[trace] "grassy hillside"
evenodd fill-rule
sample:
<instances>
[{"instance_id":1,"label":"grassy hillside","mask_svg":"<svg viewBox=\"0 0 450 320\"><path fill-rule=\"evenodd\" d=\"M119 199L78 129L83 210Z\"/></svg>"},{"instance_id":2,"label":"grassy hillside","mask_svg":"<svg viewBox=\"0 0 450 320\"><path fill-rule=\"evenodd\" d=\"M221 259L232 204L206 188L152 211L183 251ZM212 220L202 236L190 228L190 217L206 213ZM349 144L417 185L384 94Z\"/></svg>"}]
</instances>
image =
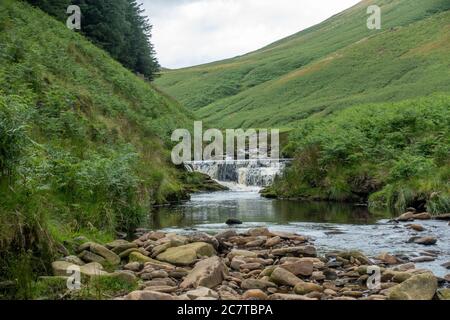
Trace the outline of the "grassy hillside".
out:
<instances>
[{"instance_id":1,"label":"grassy hillside","mask_svg":"<svg viewBox=\"0 0 450 320\"><path fill-rule=\"evenodd\" d=\"M390 101L397 101L450 90L450 3L446 0L421 1L417 0L366 0L318 25L275 43L265 48L240 57L200 66L165 72L157 82L158 86L195 112L198 117L209 120L212 125L222 127L262 127L266 126L295 127L299 120L312 116L322 116L352 105ZM366 10L371 3L382 7L382 30L368 30L366 26L367 15Z\"/></svg>"},{"instance_id":2,"label":"grassy hillside","mask_svg":"<svg viewBox=\"0 0 450 320\"><path fill-rule=\"evenodd\" d=\"M373 206L383 206L400 211L412 205L435 213L450 211L450 143L449 139L450 81L450 2L446 0L366 0L318 25L244 56L190 68L166 71L157 84L193 111L198 118L208 120L210 125L224 128L247 127L279 127L291 130L288 147L284 151L286 156L295 158L293 165L266 193L271 196L290 198L345 201L368 201ZM382 30L368 30L366 9L371 3L382 7Z\"/></svg>"},{"instance_id":3,"label":"grassy hillside","mask_svg":"<svg viewBox=\"0 0 450 320\"><path fill-rule=\"evenodd\" d=\"M115 231L126 231L136 226L147 213L150 205L178 199L186 196L177 170L171 165L168 139L173 129L187 126L190 121L185 110L174 101L159 92L151 85L128 71L102 51L78 34L67 29L63 24L19 1L2 1L0 5L0 243L0 280L29 276L36 269L46 268L47 257L55 251L54 240L60 243L78 234L101 238L113 237Z\"/></svg>"}]
</instances>

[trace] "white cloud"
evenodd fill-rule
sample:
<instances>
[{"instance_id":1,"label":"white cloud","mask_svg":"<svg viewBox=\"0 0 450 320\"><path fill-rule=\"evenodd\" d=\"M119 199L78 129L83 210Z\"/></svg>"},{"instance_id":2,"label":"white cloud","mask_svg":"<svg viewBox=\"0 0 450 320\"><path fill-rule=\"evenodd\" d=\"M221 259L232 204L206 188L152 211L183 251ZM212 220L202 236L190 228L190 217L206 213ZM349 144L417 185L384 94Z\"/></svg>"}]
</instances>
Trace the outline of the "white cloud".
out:
<instances>
[{"instance_id":1,"label":"white cloud","mask_svg":"<svg viewBox=\"0 0 450 320\"><path fill-rule=\"evenodd\" d=\"M252 51L318 23L335 14L359 2L358 0L215 0L141 0L153 26L153 42L162 66L172 68L185 67L232 57Z\"/></svg>"}]
</instances>

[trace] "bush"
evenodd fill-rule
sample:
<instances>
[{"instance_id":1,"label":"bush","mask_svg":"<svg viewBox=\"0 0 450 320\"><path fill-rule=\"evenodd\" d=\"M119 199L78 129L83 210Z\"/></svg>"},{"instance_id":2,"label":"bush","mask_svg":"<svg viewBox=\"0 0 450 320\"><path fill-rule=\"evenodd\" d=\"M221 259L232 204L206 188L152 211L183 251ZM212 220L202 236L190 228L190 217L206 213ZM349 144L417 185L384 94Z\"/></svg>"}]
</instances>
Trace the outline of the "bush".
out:
<instances>
[{"instance_id":1,"label":"bush","mask_svg":"<svg viewBox=\"0 0 450 320\"><path fill-rule=\"evenodd\" d=\"M363 201L369 200L371 206L382 206L401 211L409 206L428 205L428 209L434 213L449 211L448 200L450 192L448 169L450 161L449 151L450 141L450 96L436 95L431 97L391 104L383 104L352 107L324 118L304 120L301 124L291 135L289 144L284 152L295 156L295 161L282 177L276 181L271 191L282 197L315 198L328 200Z\"/></svg>"}]
</instances>

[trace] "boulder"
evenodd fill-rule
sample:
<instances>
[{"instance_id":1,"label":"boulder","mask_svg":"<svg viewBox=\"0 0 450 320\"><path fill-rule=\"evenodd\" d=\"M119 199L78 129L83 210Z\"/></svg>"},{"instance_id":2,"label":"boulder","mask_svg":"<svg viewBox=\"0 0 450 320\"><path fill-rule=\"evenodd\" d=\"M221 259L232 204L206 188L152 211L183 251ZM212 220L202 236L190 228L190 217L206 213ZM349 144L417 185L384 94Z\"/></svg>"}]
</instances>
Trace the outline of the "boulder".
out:
<instances>
[{"instance_id":1,"label":"boulder","mask_svg":"<svg viewBox=\"0 0 450 320\"><path fill-rule=\"evenodd\" d=\"M446 213L448 214L443 214L435 216L434 219L439 220L447 221L450 220L450 213Z\"/></svg>"},{"instance_id":2,"label":"boulder","mask_svg":"<svg viewBox=\"0 0 450 320\"><path fill-rule=\"evenodd\" d=\"M82 266L78 266L68 262L64 261L56 261L52 263L53 274L56 276L61 276L65 277L70 275L74 272L69 270L74 270L74 268L79 268L81 274L88 277L96 276L101 275L107 275L107 272L103 270L103 265L96 263L89 263Z\"/></svg>"},{"instance_id":3,"label":"boulder","mask_svg":"<svg viewBox=\"0 0 450 320\"><path fill-rule=\"evenodd\" d=\"M313 246L300 246L296 247L289 247L277 249L272 250L272 254L276 256L280 256L293 255L298 256L315 257L317 256L317 252L315 247Z\"/></svg>"},{"instance_id":4,"label":"boulder","mask_svg":"<svg viewBox=\"0 0 450 320\"><path fill-rule=\"evenodd\" d=\"M420 214L415 214L413 215L413 219L418 220L428 220L432 219L432 217L430 213L418 213Z\"/></svg>"},{"instance_id":5,"label":"boulder","mask_svg":"<svg viewBox=\"0 0 450 320\"><path fill-rule=\"evenodd\" d=\"M192 287L196 288L200 286L212 288L222 283L224 279L228 274L228 270L221 258L215 256L210 258L203 260L197 263L194 268L186 277L180 286L183 290L184 289Z\"/></svg>"},{"instance_id":6,"label":"boulder","mask_svg":"<svg viewBox=\"0 0 450 320\"><path fill-rule=\"evenodd\" d=\"M433 274L429 273L424 273L412 277L398 285L391 288L389 292L389 300L432 300L435 294L438 287L438 283L436 278Z\"/></svg>"},{"instance_id":7,"label":"boulder","mask_svg":"<svg viewBox=\"0 0 450 320\"><path fill-rule=\"evenodd\" d=\"M244 257L255 258L259 255L257 253L252 251L244 250L233 249L227 256L228 260L232 260L236 257Z\"/></svg>"},{"instance_id":8,"label":"boulder","mask_svg":"<svg viewBox=\"0 0 450 320\"><path fill-rule=\"evenodd\" d=\"M368 265L372 265L373 264L371 260L368 258L362 253L358 251L349 251L347 252L342 252L338 254L338 257L351 261L352 259L356 259L362 264Z\"/></svg>"},{"instance_id":9,"label":"boulder","mask_svg":"<svg viewBox=\"0 0 450 320\"><path fill-rule=\"evenodd\" d=\"M231 218L227 220L226 223L227 225L231 226L236 225L240 225L244 223L240 220L235 218Z\"/></svg>"},{"instance_id":10,"label":"boulder","mask_svg":"<svg viewBox=\"0 0 450 320\"><path fill-rule=\"evenodd\" d=\"M142 249L136 248L130 248L120 253L119 256L122 259L130 258L128 257L132 254L130 253L137 252L143 254L142 250L144 249L140 248Z\"/></svg>"},{"instance_id":11,"label":"boulder","mask_svg":"<svg viewBox=\"0 0 450 320\"><path fill-rule=\"evenodd\" d=\"M236 231L231 229L232 230L228 230L218 233L215 237L219 242L223 242L228 240L229 239L238 235Z\"/></svg>"},{"instance_id":12,"label":"boulder","mask_svg":"<svg viewBox=\"0 0 450 320\"><path fill-rule=\"evenodd\" d=\"M156 257L170 248L173 247L172 243L170 241L156 246L151 250L152 256L153 258L157 258Z\"/></svg>"},{"instance_id":13,"label":"boulder","mask_svg":"<svg viewBox=\"0 0 450 320\"><path fill-rule=\"evenodd\" d=\"M295 293L300 295L304 295L308 294L312 292L322 292L324 289L319 285L314 283L300 282L294 287L294 291Z\"/></svg>"},{"instance_id":14,"label":"boulder","mask_svg":"<svg viewBox=\"0 0 450 320\"><path fill-rule=\"evenodd\" d=\"M197 242L177 247L173 247L168 249L164 252L156 257L157 260L164 261L176 265L190 265L194 263L198 258L205 257L210 257L216 254L214 247L210 244L202 242Z\"/></svg>"},{"instance_id":15,"label":"boulder","mask_svg":"<svg viewBox=\"0 0 450 320\"><path fill-rule=\"evenodd\" d=\"M248 232L249 235L253 237L264 236L270 237L274 235L266 228L253 228L255 229L250 229Z\"/></svg>"},{"instance_id":16,"label":"boulder","mask_svg":"<svg viewBox=\"0 0 450 320\"><path fill-rule=\"evenodd\" d=\"M272 282L258 279L245 279L241 284L241 288L245 290L258 289L265 290L263 289L271 288L275 288L278 286Z\"/></svg>"},{"instance_id":17,"label":"boulder","mask_svg":"<svg viewBox=\"0 0 450 320\"><path fill-rule=\"evenodd\" d=\"M117 271L115 272L110 274L104 275L101 276L103 277L118 280L125 283L132 285L136 284L137 282L137 278L134 274L133 272L127 271Z\"/></svg>"},{"instance_id":18,"label":"boulder","mask_svg":"<svg viewBox=\"0 0 450 320\"><path fill-rule=\"evenodd\" d=\"M257 289L253 289L245 292L242 297L243 300L267 300L268 298L268 296L261 290Z\"/></svg>"},{"instance_id":19,"label":"boulder","mask_svg":"<svg viewBox=\"0 0 450 320\"><path fill-rule=\"evenodd\" d=\"M266 242L264 246L267 248L271 248L281 243L282 241L281 237L278 236L274 236L276 237L269 238Z\"/></svg>"},{"instance_id":20,"label":"boulder","mask_svg":"<svg viewBox=\"0 0 450 320\"><path fill-rule=\"evenodd\" d=\"M108 264L115 266L116 265L120 264L121 260L119 256L110 250L106 248L106 247L96 243L91 243L90 247L90 251L104 258Z\"/></svg>"},{"instance_id":21,"label":"boulder","mask_svg":"<svg viewBox=\"0 0 450 320\"><path fill-rule=\"evenodd\" d=\"M400 261L394 256L387 253L382 253L381 255L377 257L380 260L384 263L390 265L395 265L400 263Z\"/></svg>"},{"instance_id":22,"label":"boulder","mask_svg":"<svg viewBox=\"0 0 450 320\"><path fill-rule=\"evenodd\" d=\"M299 283L303 281L290 272L283 268L279 267L277 267L272 273L270 277L270 280L274 283L280 285L294 286Z\"/></svg>"},{"instance_id":23,"label":"boulder","mask_svg":"<svg viewBox=\"0 0 450 320\"><path fill-rule=\"evenodd\" d=\"M165 293L153 291L145 290L143 291L136 291L132 292L123 299L128 300L133 300L137 301L142 300L174 300L174 298L172 295Z\"/></svg>"},{"instance_id":24,"label":"boulder","mask_svg":"<svg viewBox=\"0 0 450 320\"><path fill-rule=\"evenodd\" d=\"M164 293L173 293L177 291L179 287L175 286L161 285L163 286L154 286L146 288L144 289L150 291Z\"/></svg>"},{"instance_id":25,"label":"boulder","mask_svg":"<svg viewBox=\"0 0 450 320\"><path fill-rule=\"evenodd\" d=\"M80 271L82 275L84 275L88 277L92 277L104 275L108 274L107 272L103 270L103 266L100 264L93 262L95 263L92 263L86 264L80 267Z\"/></svg>"},{"instance_id":26,"label":"boulder","mask_svg":"<svg viewBox=\"0 0 450 320\"><path fill-rule=\"evenodd\" d=\"M203 287L198 287L197 289L189 291L186 294L190 300L195 300L199 298L211 298L218 299L219 297L218 293L214 291L209 288Z\"/></svg>"},{"instance_id":27,"label":"boulder","mask_svg":"<svg viewBox=\"0 0 450 320\"><path fill-rule=\"evenodd\" d=\"M418 232L422 232L426 230L425 229L422 225L414 224L412 224L407 227Z\"/></svg>"},{"instance_id":28,"label":"boulder","mask_svg":"<svg viewBox=\"0 0 450 320\"><path fill-rule=\"evenodd\" d=\"M402 222L410 221L414 220L414 214L416 213L412 212L407 212L401 215L396 219L397 221Z\"/></svg>"},{"instance_id":29,"label":"boulder","mask_svg":"<svg viewBox=\"0 0 450 320\"><path fill-rule=\"evenodd\" d=\"M138 262L130 262L124 266L124 270L129 270L135 272L139 272L142 268L142 264Z\"/></svg>"},{"instance_id":30,"label":"boulder","mask_svg":"<svg viewBox=\"0 0 450 320\"><path fill-rule=\"evenodd\" d=\"M68 256L62 259L62 261L65 261L71 263L75 265L81 266L85 264L79 257L75 256Z\"/></svg>"},{"instance_id":31,"label":"boulder","mask_svg":"<svg viewBox=\"0 0 450 320\"><path fill-rule=\"evenodd\" d=\"M413 242L417 244L430 246L431 245L435 245L437 243L437 239L434 237L423 237L421 238L417 238L413 239Z\"/></svg>"},{"instance_id":32,"label":"boulder","mask_svg":"<svg viewBox=\"0 0 450 320\"><path fill-rule=\"evenodd\" d=\"M308 277L311 276L314 270L314 264L312 261L308 260L298 260L300 261L292 262L288 262L281 265L281 267L285 269L293 274L297 276L299 276L299 275Z\"/></svg>"},{"instance_id":33,"label":"boulder","mask_svg":"<svg viewBox=\"0 0 450 320\"><path fill-rule=\"evenodd\" d=\"M437 296L439 300L450 300L450 289L448 288L442 288L437 291Z\"/></svg>"},{"instance_id":34,"label":"boulder","mask_svg":"<svg viewBox=\"0 0 450 320\"><path fill-rule=\"evenodd\" d=\"M154 261L154 260L146 256L139 252L135 251L134 251L129 254L129 262L135 262L144 263Z\"/></svg>"},{"instance_id":35,"label":"boulder","mask_svg":"<svg viewBox=\"0 0 450 320\"><path fill-rule=\"evenodd\" d=\"M293 294L285 294L277 293L270 296L269 295L269 300L282 300L286 301L297 300L308 301L312 300L316 300L318 299L310 298L305 296Z\"/></svg>"},{"instance_id":36,"label":"boulder","mask_svg":"<svg viewBox=\"0 0 450 320\"><path fill-rule=\"evenodd\" d=\"M81 252L78 257L84 261L90 263L94 262L97 263L104 265L108 264L107 263L106 259L92 252L85 250Z\"/></svg>"},{"instance_id":37,"label":"boulder","mask_svg":"<svg viewBox=\"0 0 450 320\"><path fill-rule=\"evenodd\" d=\"M115 249L113 248L119 247L123 245L127 245L131 243L127 241L122 239L117 239L119 240L115 240L106 244L105 243L105 248L106 247L110 250ZM135 245L134 243L131 244Z\"/></svg>"},{"instance_id":38,"label":"boulder","mask_svg":"<svg viewBox=\"0 0 450 320\"><path fill-rule=\"evenodd\" d=\"M218 250L219 246L219 242L216 238L205 233L197 232L199 233L190 234L188 237L188 242L192 243L201 242L207 243L211 244L214 248L216 250Z\"/></svg>"}]
</instances>

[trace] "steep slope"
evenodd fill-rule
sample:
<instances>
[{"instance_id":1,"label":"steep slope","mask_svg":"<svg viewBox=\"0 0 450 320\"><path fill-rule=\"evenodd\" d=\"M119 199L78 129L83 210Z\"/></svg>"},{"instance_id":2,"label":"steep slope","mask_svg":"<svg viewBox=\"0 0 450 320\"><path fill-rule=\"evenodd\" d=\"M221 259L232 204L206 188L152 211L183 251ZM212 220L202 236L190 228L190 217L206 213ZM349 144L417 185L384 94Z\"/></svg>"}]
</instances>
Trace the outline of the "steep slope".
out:
<instances>
[{"instance_id":1,"label":"steep slope","mask_svg":"<svg viewBox=\"0 0 450 320\"><path fill-rule=\"evenodd\" d=\"M165 72L157 82L158 86L195 112L199 118L209 120L212 125L223 127L259 127L270 126L293 127L300 120L313 115L324 115L341 108L364 103L392 101L427 95L437 91L448 92L450 86L450 3L445 0L415 1L408 0L366 0L318 25L275 43L263 49L232 59L195 67ZM366 8L372 4L378 4L382 9L382 30L368 30L366 26Z\"/></svg>"},{"instance_id":2,"label":"steep slope","mask_svg":"<svg viewBox=\"0 0 450 320\"><path fill-rule=\"evenodd\" d=\"M187 126L191 122L186 111L174 101L159 92L150 84L127 70L84 38L42 12L20 1L2 1L0 5L0 266L0 282L16 265L31 268L45 266L45 257L52 252L50 239L68 240L79 234L95 237L112 237L115 231L127 231L138 225L148 213L150 205L178 199L186 196L178 171L170 162L170 135L173 129ZM33 260L26 263L13 263L22 254Z\"/></svg>"}]
</instances>

